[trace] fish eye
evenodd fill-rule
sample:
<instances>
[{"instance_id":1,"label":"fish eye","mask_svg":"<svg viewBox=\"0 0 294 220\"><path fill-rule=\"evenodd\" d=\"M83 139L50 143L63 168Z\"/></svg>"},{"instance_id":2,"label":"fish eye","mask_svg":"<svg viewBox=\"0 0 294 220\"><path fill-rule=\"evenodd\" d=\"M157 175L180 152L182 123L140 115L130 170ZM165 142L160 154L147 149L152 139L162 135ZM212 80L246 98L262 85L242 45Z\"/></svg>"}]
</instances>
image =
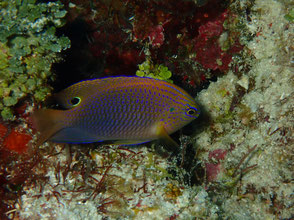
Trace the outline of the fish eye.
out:
<instances>
[{"instance_id":1,"label":"fish eye","mask_svg":"<svg viewBox=\"0 0 294 220\"><path fill-rule=\"evenodd\" d=\"M79 104L81 100L80 97L75 97L70 100L72 101L70 101L73 106L75 106Z\"/></svg>"},{"instance_id":2,"label":"fish eye","mask_svg":"<svg viewBox=\"0 0 294 220\"><path fill-rule=\"evenodd\" d=\"M196 113L195 109L188 109L187 114L190 115L194 115Z\"/></svg>"},{"instance_id":3,"label":"fish eye","mask_svg":"<svg viewBox=\"0 0 294 220\"><path fill-rule=\"evenodd\" d=\"M187 109L186 114L188 116L197 117L198 115L198 110L195 108L191 107Z\"/></svg>"}]
</instances>

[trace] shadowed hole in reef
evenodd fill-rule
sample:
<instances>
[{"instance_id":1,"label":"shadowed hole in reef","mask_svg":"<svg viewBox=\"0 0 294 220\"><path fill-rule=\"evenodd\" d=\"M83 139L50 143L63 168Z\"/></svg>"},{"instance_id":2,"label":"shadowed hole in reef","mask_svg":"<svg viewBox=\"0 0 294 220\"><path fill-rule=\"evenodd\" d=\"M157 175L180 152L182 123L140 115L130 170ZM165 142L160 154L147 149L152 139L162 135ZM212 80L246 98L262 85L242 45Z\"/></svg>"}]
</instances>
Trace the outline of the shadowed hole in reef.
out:
<instances>
[{"instance_id":1,"label":"shadowed hole in reef","mask_svg":"<svg viewBox=\"0 0 294 220\"><path fill-rule=\"evenodd\" d=\"M90 28L85 21L80 19L76 19L75 21L66 25L62 28L58 30L58 34L66 36L70 39L71 43L71 47L62 53L63 60L59 63L54 64L53 69L56 75L56 79L50 83L53 85L55 92L63 89L73 84L86 79L97 78L102 76L103 66L103 60L97 60L90 54L89 49L89 42L88 35L90 32Z\"/></svg>"},{"instance_id":2,"label":"shadowed hole in reef","mask_svg":"<svg viewBox=\"0 0 294 220\"><path fill-rule=\"evenodd\" d=\"M64 0L65 8L68 12L65 26L57 30L57 36L66 35L71 41L71 48L63 52L63 62L58 63L53 66L53 70L56 74L55 80L51 82L54 88L55 92L67 87L82 80L114 75L134 75L138 68L137 64L142 63L146 57L137 58L144 54L144 48L148 40L148 36L142 41L134 41L132 35L135 35L135 28L144 28L144 25L156 25L155 19L157 15L148 11L145 6L149 4L148 2L142 3L129 2L123 9L117 9L106 18L97 7L105 4L105 11L110 10L112 4L109 5L102 2L95 4L77 3L77 7L84 9L79 12L73 8L69 8L68 2ZM179 47L180 43L176 36L181 33L181 29L186 28L187 39L193 47L194 41L198 34L198 28L202 25L217 18L222 13L225 11L228 5L228 1L214 0L203 0L201 1L180 1L177 5L182 4L183 8L179 11L178 7L172 6L163 1L162 3L155 1L155 5L151 5L155 11L161 11L172 18L164 27L164 33L165 39L164 43L161 47L157 48L150 47L151 51L151 57L154 63L168 63L172 62L171 56L175 53L183 53L179 51L184 51L183 46ZM174 72L172 78L174 82L190 92L191 88L182 81L183 73L171 70ZM151 24L141 24L141 18L136 13L136 7L141 7L142 13L149 17ZM191 89L198 91L204 86L201 84ZM184 72L189 71L184 74L192 74L190 70L185 68ZM135 16L136 23L132 23L133 21L129 19ZM212 72L211 76L220 74ZM185 22L177 21L184 18ZM173 62L183 62L181 59ZM196 73L195 77L201 76ZM130 61L135 58L137 61ZM85 10L90 12L85 14ZM180 76L177 80L178 73ZM168 7L164 7L166 3ZM202 83L207 84L206 81Z\"/></svg>"}]
</instances>

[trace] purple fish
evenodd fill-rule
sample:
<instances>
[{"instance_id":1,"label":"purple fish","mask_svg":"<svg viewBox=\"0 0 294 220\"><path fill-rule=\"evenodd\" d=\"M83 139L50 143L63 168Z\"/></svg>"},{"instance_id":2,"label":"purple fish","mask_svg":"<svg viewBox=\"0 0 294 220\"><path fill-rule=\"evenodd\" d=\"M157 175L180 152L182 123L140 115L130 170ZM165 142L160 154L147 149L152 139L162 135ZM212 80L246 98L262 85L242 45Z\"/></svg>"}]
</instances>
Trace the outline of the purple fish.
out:
<instances>
[{"instance_id":1,"label":"purple fish","mask_svg":"<svg viewBox=\"0 0 294 220\"><path fill-rule=\"evenodd\" d=\"M67 88L54 96L58 104L66 110L46 109L42 109L36 110L33 114L33 120L36 127L41 134L38 143L40 144L47 140L59 143L87 143L113 140L117 144L137 144L159 139L169 140L169 142L175 142L168 136L198 117L200 112L193 98L182 89L175 85L163 81L150 78L136 77L110 77L99 79L82 81Z\"/></svg>"}]
</instances>

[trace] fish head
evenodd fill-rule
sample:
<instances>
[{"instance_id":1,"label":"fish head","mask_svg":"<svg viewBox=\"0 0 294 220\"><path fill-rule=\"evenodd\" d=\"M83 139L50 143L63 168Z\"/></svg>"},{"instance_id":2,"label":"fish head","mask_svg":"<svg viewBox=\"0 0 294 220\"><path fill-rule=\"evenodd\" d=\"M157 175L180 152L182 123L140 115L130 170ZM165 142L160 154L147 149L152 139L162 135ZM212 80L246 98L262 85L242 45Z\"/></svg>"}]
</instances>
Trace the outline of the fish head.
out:
<instances>
[{"instance_id":1,"label":"fish head","mask_svg":"<svg viewBox=\"0 0 294 220\"><path fill-rule=\"evenodd\" d=\"M188 124L200 116L200 110L195 100L191 97L190 96L187 100L187 95L184 100L183 98L180 102L175 102L171 104L170 105L167 110L167 116L166 118L161 121L163 121L165 125L164 126L167 132L170 134Z\"/></svg>"},{"instance_id":2,"label":"fish head","mask_svg":"<svg viewBox=\"0 0 294 220\"><path fill-rule=\"evenodd\" d=\"M184 126L199 117L200 113L200 110L194 99L190 98L192 99L187 100L185 104L185 102L180 104L180 105L178 108L178 114L179 118L178 123L181 125L179 126Z\"/></svg>"}]
</instances>

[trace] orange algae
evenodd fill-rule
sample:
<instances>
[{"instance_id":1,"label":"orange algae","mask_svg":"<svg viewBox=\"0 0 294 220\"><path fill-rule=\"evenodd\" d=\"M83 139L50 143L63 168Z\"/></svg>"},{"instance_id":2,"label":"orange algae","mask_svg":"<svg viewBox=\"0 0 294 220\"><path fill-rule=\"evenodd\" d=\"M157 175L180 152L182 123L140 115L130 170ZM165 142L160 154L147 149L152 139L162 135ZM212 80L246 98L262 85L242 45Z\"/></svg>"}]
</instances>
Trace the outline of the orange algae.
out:
<instances>
[{"instance_id":1,"label":"orange algae","mask_svg":"<svg viewBox=\"0 0 294 220\"><path fill-rule=\"evenodd\" d=\"M20 132L15 129L13 129L11 133L4 139L3 145L8 149L12 151L14 151L18 153L23 153L27 151L28 143L32 138L31 136L25 133Z\"/></svg>"}]
</instances>

